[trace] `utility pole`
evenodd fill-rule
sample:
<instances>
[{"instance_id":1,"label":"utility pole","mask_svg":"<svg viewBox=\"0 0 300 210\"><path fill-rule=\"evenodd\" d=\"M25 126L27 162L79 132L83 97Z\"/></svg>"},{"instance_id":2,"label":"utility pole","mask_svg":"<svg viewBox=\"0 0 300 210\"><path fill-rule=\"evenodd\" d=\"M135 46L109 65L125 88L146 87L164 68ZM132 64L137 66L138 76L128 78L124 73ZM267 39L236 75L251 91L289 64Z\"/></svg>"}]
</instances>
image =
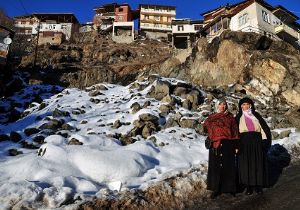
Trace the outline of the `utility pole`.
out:
<instances>
[{"instance_id":1,"label":"utility pole","mask_svg":"<svg viewBox=\"0 0 300 210\"><path fill-rule=\"evenodd\" d=\"M36 65L37 57L38 53L38 49L39 37L40 27L41 21L40 19L37 27L37 39L35 48L35 52L33 66L35 69Z\"/></svg>"}]
</instances>

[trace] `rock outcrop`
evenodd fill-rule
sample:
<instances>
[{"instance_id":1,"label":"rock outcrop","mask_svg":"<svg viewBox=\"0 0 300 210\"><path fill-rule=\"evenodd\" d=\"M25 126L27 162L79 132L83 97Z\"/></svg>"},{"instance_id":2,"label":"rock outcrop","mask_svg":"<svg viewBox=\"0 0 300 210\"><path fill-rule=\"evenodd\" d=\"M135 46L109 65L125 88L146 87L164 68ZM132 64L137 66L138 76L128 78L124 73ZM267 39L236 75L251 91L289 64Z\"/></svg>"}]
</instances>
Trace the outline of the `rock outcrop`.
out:
<instances>
[{"instance_id":1,"label":"rock outcrop","mask_svg":"<svg viewBox=\"0 0 300 210\"><path fill-rule=\"evenodd\" d=\"M168 77L174 77L187 80L197 85L206 86L221 86L233 84L240 84L244 86L246 93L255 97L257 95L268 98L270 103L277 103L277 99L283 101L293 106L300 106L300 87L299 83L300 75L300 53L290 45L281 41L273 41L266 37L253 33L247 33L226 31L219 37L214 39L211 43L207 43L205 38L199 39L191 55L187 58L185 62L181 62L177 59L175 63L173 56L162 64L160 69L154 70L152 72L161 74Z\"/></svg>"}]
</instances>

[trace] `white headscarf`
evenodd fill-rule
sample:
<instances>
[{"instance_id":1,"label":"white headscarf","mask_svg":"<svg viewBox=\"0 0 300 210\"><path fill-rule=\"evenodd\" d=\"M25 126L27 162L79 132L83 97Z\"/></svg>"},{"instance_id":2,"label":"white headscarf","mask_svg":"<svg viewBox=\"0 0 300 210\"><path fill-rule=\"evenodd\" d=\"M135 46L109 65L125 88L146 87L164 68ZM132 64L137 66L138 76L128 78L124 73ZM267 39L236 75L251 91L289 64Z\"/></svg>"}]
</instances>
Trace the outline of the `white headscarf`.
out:
<instances>
[{"instance_id":1,"label":"white headscarf","mask_svg":"<svg viewBox=\"0 0 300 210\"><path fill-rule=\"evenodd\" d=\"M224 113L227 113L228 111L228 106L227 102L225 98L221 98L220 100L219 98L215 104L215 112L217 113L221 113L218 106L222 103L225 103L226 104L226 108Z\"/></svg>"}]
</instances>

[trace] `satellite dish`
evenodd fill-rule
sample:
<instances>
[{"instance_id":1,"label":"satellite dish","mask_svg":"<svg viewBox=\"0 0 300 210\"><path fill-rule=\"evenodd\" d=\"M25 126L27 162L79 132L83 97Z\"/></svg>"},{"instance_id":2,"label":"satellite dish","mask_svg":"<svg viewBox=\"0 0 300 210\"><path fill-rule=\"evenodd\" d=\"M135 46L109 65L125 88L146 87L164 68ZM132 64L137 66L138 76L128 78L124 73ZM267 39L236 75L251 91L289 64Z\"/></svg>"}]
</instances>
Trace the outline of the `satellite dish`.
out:
<instances>
[{"instance_id":1,"label":"satellite dish","mask_svg":"<svg viewBox=\"0 0 300 210\"><path fill-rule=\"evenodd\" d=\"M8 45L12 43L12 39L7 37L8 38L4 38L3 41L4 44Z\"/></svg>"}]
</instances>

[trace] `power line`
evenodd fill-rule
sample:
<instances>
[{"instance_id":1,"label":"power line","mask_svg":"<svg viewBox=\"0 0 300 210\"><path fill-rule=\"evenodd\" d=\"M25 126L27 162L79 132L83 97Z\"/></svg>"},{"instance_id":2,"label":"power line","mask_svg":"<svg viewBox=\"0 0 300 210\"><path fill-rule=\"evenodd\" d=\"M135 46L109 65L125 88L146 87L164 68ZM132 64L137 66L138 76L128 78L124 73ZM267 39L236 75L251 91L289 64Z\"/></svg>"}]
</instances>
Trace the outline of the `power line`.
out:
<instances>
[{"instance_id":1,"label":"power line","mask_svg":"<svg viewBox=\"0 0 300 210\"><path fill-rule=\"evenodd\" d=\"M24 5L22 1L23 0L19 0L20 3L26 15L29 14Z\"/></svg>"}]
</instances>

